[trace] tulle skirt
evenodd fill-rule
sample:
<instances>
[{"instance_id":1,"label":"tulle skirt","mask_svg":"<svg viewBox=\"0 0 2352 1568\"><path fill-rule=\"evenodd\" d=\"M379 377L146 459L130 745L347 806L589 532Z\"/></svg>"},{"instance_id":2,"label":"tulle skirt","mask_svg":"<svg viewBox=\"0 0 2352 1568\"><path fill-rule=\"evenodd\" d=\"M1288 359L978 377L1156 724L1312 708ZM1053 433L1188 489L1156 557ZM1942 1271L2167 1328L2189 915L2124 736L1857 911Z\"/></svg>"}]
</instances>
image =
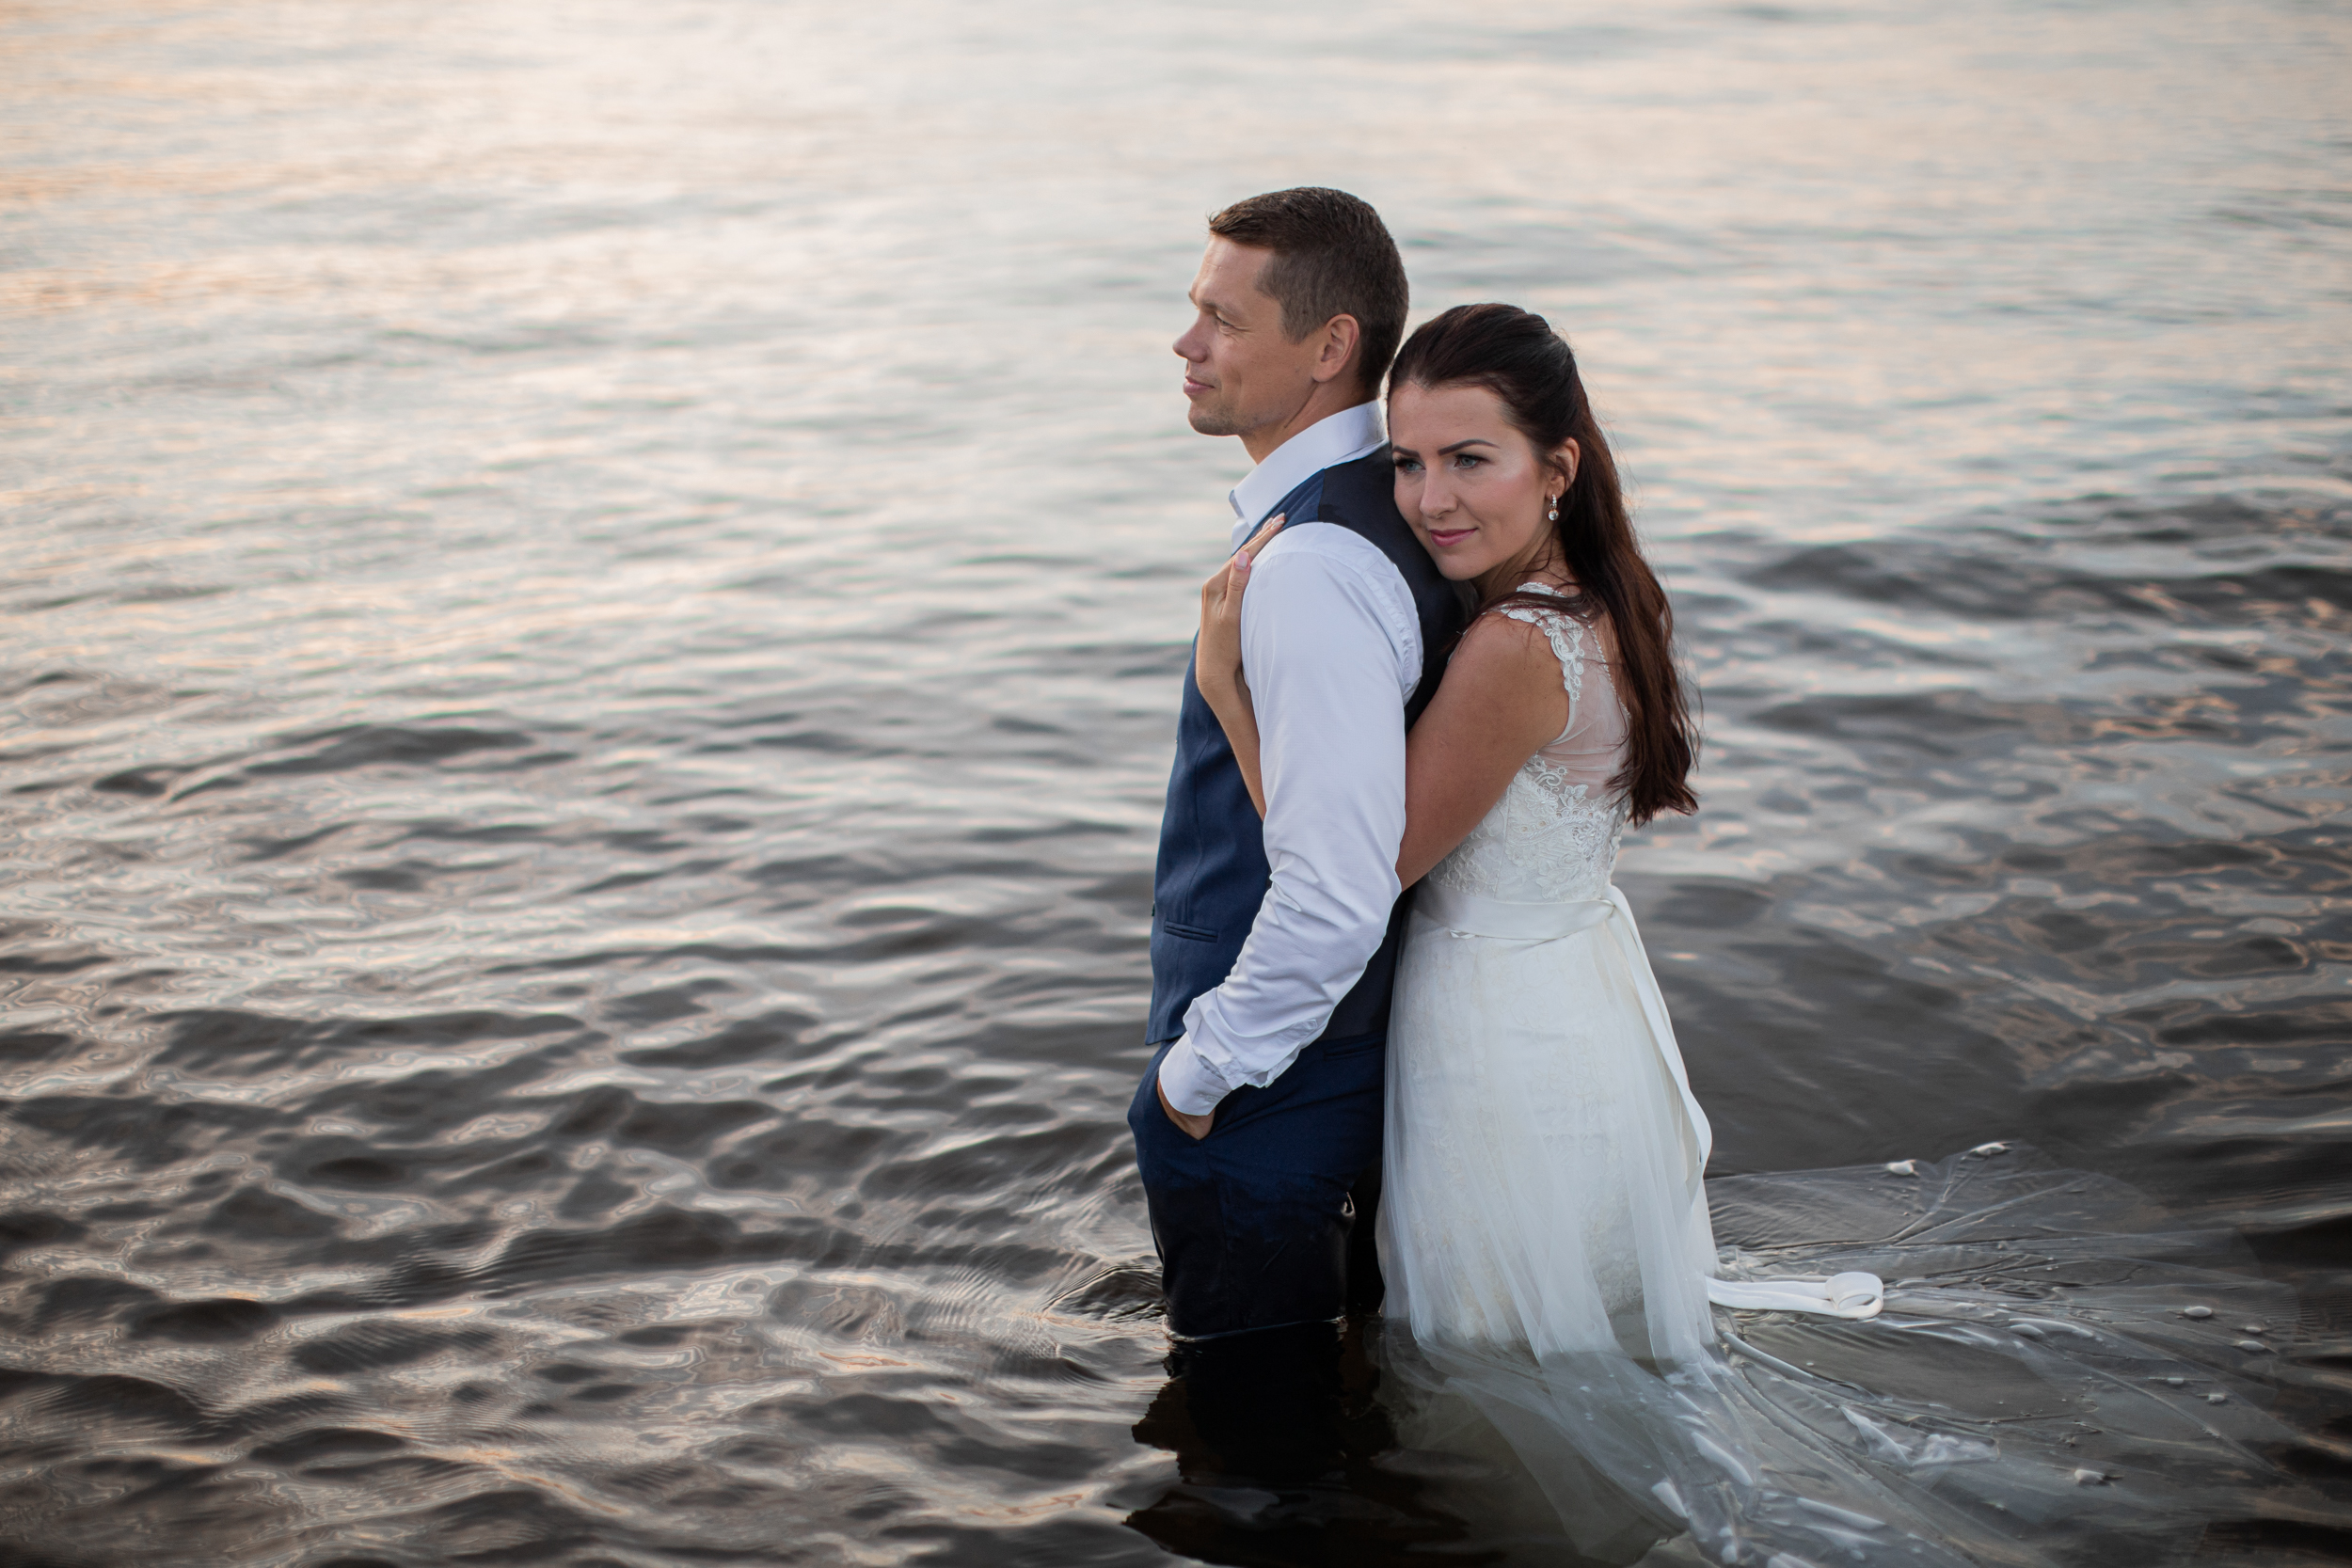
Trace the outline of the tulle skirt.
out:
<instances>
[{"instance_id":1,"label":"tulle skirt","mask_svg":"<svg viewBox=\"0 0 2352 1568\"><path fill-rule=\"evenodd\" d=\"M1686 1080L1629 914L1619 898L1592 905L1586 928L1552 939L1511 940L1459 934L1416 913L1401 958L1391 1027L1382 1222L1390 1318L1406 1320L1422 1342L1526 1347L1538 1356L1613 1351L1645 1360L1688 1360L1714 1339L1704 1283L1716 1262L1702 1179L1709 1134Z\"/></svg>"}]
</instances>

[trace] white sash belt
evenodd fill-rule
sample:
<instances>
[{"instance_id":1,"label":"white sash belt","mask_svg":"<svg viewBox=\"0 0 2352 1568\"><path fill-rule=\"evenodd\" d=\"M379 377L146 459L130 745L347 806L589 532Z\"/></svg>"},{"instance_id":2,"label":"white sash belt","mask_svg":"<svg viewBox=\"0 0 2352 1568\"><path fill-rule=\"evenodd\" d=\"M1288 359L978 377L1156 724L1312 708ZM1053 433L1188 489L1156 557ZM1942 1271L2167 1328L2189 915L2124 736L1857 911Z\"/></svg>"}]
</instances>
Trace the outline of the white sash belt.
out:
<instances>
[{"instance_id":1,"label":"white sash belt","mask_svg":"<svg viewBox=\"0 0 2352 1568\"><path fill-rule=\"evenodd\" d=\"M1598 926L1614 912L1616 906L1607 898L1545 903L1523 903L1498 899L1424 881L1415 892L1414 911L1440 927L1462 935L1508 940L1555 940Z\"/></svg>"}]
</instances>

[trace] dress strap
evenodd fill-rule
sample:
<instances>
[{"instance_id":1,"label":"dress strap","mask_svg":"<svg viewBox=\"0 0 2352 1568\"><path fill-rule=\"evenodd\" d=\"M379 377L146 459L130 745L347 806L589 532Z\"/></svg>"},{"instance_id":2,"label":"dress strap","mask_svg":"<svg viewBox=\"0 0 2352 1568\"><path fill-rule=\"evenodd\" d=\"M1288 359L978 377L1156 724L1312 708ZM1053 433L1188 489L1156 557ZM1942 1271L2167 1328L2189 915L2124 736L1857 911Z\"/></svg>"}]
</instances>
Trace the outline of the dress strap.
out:
<instances>
[{"instance_id":1,"label":"dress strap","mask_svg":"<svg viewBox=\"0 0 2352 1568\"><path fill-rule=\"evenodd\" d=\"M1574 703L1581 695L1585 652L1583 624L1564 610L1553 610L1515 604L1500 610L1501 615L1536 627L1543 632L1562 666L1564 686L1571 700L1571 729L1574 721ZM1538 593L1556 597L1566 597L1541 581L1521 584L1519 592Z\"/></svg>"}]
</instances>

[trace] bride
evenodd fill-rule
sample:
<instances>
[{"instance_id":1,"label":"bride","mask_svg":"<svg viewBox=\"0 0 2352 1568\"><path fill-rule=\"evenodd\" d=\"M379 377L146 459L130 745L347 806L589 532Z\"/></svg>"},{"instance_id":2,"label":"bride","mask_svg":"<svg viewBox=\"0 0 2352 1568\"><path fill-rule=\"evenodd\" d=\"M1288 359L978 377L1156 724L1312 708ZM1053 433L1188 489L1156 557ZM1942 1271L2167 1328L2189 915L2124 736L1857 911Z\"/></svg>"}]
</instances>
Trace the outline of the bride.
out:
<instances>
[{"instance_id":1,"label":"bride","mask_svg":"<svg viewBox=\"0 0 2352 1568\"><path fill-rule=\"evenodd\" d=\"M1711 1307L1874 1319L1886 1292L1863 1262L1934 1276L1961 1231L1915 1222L1947 1197L1963 1232L1988 1182L2021 1181L2006 1207L2079 1203L2082 1184L1994 1170L2000 1145L1913 1176L1883 1247L1812 1248L1813 1274L1719 1259L1703 1176L1711 1142L1626 898L1610 882L1623 832L1663 811L1692 812L1693 733L1664 593L1641 553L1572 353L1539 315L1492 303L1449 309L1409 337L1391 371L1389 410L1398 507L1446 577L1474 590L1480 608L1407 746L1407 813L1397 872L1415 895L1391 1021L1379 1232L1393 1370L1432 1399L1473 1407L1543 1488L1580 1550L1629 1561L1664 1534L1722 1563L1895 1562L2037 1561L2032 1543L2119 1531L2139 1541L2178 1517L2194 1485L2158 1471L2225 1449L2243 1475L2247 1453L2212 1426L2148 1438L2149 1472L2113 1474L2068 1461L2090 1451L2058 1425L1997 1430L1944 1402L1880 1394L1807 1371L1752 1345ZM1952 1347L1995 1318L2010 1331L1997 1346L2096 1413L2119 1365L2174 1367L2182 1351L2131 1339L2097 1314L2041 1309L2083 1346L2017 1324L2015 1297L1954 1278L1898 1300L1901 1317L1839 1331ZM1252 562L1279 517L1205 584L1196 673L1263 814L1259 736L1241 660L1239 624ZM1853 1173L1817 1172L1764 1195L1769 1203L1830 1194Z\"/></svg>"},{"instance_id":2,"label":"bride","mask_svg":"<svg viewBox=\"0 0 2352 1568\"><path fill-rule=\"evenodd\" d=\"M1710 1144L1628 905L1610 880L1622 833L1665 810L1691 813L1695 736L1673 653L1670 608L1632 533L1609 450L1585 401L1570 350L1541 318L1503 305L1457 307L1415 333L1392 371L1390 415L1399 508L1448 578L1472 587L1482 610L1453 653L1442 686L1408 740L1407 826L1398 863L1400 881L1418 888L1392 1013L1381 1226L1392 1308L1422 1337L1679 1358L1709 1340L1709 1284L1726 1303L1867 1316L1879 1310L1880 1282L1867 1275L1767 1289L1714 1284L1715 1252L1701 1180ZM1263 814L1259 736L1240 656L1240 609L1253 558L1282 523L1277 517L1206 585L1198 676Z\"/></svg>"}]
</instances>

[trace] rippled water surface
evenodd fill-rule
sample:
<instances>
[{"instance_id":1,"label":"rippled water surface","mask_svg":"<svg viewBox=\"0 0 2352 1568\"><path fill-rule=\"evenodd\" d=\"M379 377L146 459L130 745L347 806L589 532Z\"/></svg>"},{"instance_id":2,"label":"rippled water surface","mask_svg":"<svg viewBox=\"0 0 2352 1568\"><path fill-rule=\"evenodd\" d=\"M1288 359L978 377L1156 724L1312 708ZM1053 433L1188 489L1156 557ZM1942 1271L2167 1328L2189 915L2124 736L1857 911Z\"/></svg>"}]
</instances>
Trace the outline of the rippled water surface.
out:
<instances>
[{"instance_id":1,"label":"rippled water surface","mask_svg":"<svg viewBox=\"0 0 2352 1568\"><path fill-rule=\"evenodd\" d=\"M1704 814L1638 836L1623 865L1716 1132L1719 1175L1894 1160L2019 1137L2245 1237L2302 1304L2268 1366L2290 1470L2342 1497L2352 1479L2352 21L2324 5L958 5L36 2L0 8L0 833L8 877L0 914L0 1553L16 1564L870 1563L1487 1561L1428 1459L1384 1450L1367 1381L1348 1470L1258 1521L1187 1444L1151 1307L1149 1240L1122 1115L1143 1052L1149 870L1196 582L1219 555L1238 451L1186 432L1170 354L1207 210L1279 183L1340 183L1377 202L1405 244L1420 309L1495 296L1542 309L1575 340L1625 457L1707 701ZM2213 1560L2290 1561L2352 1551L2352 1524L2249 1493L2199 1548Z\"/></svg>"}]
</instances>

